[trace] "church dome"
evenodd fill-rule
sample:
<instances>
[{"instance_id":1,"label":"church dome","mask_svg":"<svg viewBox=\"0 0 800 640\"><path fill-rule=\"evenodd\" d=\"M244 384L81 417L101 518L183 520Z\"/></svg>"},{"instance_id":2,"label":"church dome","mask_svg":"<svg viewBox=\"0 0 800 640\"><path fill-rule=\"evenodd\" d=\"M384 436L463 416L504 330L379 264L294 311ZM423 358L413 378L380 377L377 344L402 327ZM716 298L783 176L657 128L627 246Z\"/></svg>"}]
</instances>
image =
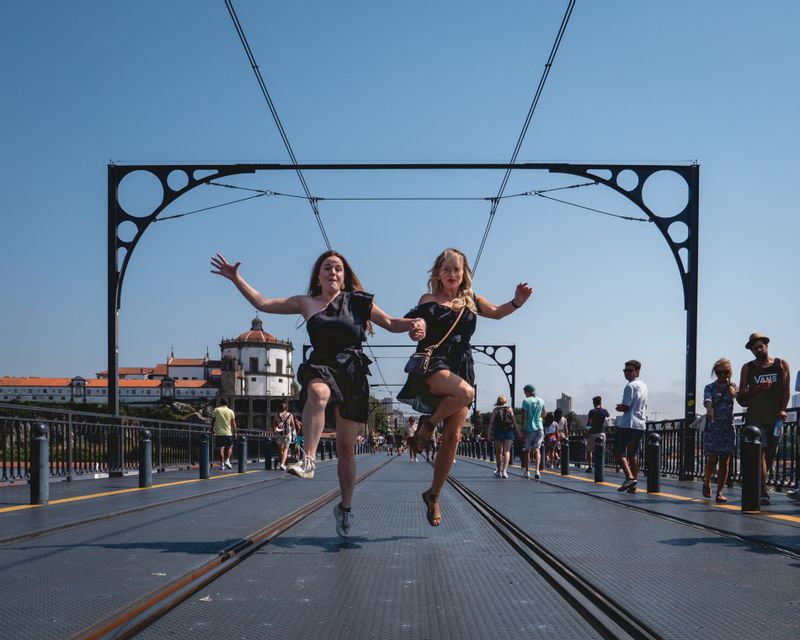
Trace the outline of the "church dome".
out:
<instances>
[{"instance_id":1,"label":"church dome","mask_svg":"<svg viewBox=\"0 0 800 640\"><path fill-rule=\"evenodd\" d=\"M262 322L260 318L256 317L252 322L250 330L241 334L236 339L237 342L250 342L273 343L277 343L278 341L276 337L264 331Z\"/></svg>"}]
</instances>

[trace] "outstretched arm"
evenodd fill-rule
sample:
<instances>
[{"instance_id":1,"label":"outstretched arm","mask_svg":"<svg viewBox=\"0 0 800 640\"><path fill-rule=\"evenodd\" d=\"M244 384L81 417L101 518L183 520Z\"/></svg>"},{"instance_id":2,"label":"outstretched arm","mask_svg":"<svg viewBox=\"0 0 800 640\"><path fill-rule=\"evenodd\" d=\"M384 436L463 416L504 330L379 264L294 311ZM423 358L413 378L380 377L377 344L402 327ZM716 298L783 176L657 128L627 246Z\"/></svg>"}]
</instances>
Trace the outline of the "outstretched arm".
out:
<instances>
[{"instance_id":1,"label":"outstretched arm","mask_svg":"<svg viewBox=\"0 0 800 640\"><path fill-rule=\"evenodd\" d=\"M266 298L242 278L237 269L241 263L229 264L221 254L217 253L210 261L213 268L211 272L230 280L247 300L257 309L268 313L283 314L300 314L305 316L304 302L307 296L294 296L287 298Z\"/></svg>"},{"instance_id":2,"label":"outstretched arm","mask_svg":"<svg viewBox=\"0 0 800 640\"><path fill-rule=\"evenodd\" d=\"M479 312L481 316L494 319L500 319L512 313L524 305L533 292L532 288L525 283L519 283L516 288L514 296L511 301L504 303L500 305L496 305L480 295L476 295L479 307Z\"/></svg>"},{"instance_id":3,"label":"outstretched arm","mask_svg":"<svg viewBox=\"0 0 800 640\"><path fill-rule=\"evenodd\" d=\"M424 320L420 318L411 319L391 317L373 303L370 319L379 326L393 333L409 332L411 339L417 341L422 340L425 336L426 328L426 324Z\"/></svg>"}]
</instances>

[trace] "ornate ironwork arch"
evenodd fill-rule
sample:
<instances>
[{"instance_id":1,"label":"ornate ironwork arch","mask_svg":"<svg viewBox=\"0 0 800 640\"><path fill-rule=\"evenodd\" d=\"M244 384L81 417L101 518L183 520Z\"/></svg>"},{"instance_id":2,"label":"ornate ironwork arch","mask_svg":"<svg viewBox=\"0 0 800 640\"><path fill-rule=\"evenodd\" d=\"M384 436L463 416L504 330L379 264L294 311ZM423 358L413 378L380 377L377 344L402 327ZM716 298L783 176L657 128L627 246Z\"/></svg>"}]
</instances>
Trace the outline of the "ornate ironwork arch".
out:
<instances>
[{"instance_id":1,"label":"ornate ironwork arch","mask_svg":"<svg viewBox=\"0 0 800 640\"><path fill-rule=\"evenodd\" d=\"M119 414L118 373L118 325L122 285L133 251L146 230L166 207L191 190L218 178L261 171L368 170L521 170L540 170L584 177L611 188L634 204L652 220L666 241L678 267L684 294L684 307L687 313L686 348L684 468L691 468L693 458L691 425L695 418L699 204L699 165L656 165L523 163L511 165L498 163L378 164L312 164L294 165L272 164L196 165L109 165L108 170L108 387L109 413ZM645 202L643 191L646 182L654 175L665 171L675 173L685 181L688 195L686 206L675 215L661 216ZM162 189L161 201L149 212L139 216L124 210L119 201L119 187L126 177L140 170L156 178ZM135 225L136 231L129 241L120 236L120 226L129 222ZM637 180L628 187L621 174L631 171ZM677 240L678 233L675 227L685 228L686 239Z\"/></svg>"}]
</instances>

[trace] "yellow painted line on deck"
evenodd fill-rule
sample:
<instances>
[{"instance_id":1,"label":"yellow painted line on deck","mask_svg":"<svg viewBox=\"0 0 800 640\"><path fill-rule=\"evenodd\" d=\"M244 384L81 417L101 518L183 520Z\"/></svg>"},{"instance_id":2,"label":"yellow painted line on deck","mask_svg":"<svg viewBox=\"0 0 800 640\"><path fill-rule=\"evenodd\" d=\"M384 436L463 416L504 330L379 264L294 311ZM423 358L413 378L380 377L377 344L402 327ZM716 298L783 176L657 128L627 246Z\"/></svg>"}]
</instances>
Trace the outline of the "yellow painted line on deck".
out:
<instances>
[{"instance_id":1,"label":"yellow painted line on deck","mask_svg":"<svg viewBox=\"0 0 800 640\"><path fill-rule=\"evenodd\" d=\"M48 505L33 505L29 504L0 508L0 513L17 511L51 505L62 504L129 493L154 489L190 484L200 482L202 479L197 478L154 485L148 488L143 488L135 487L105 492L71 497L53 500L49 501ZM222 478L228 478L257 472L258 470L251 470L243 473L223 474L210 477L209 480L214 480Z\"/></svg>"},{"instance_id":2,"label":"yellow painted line on deck","mask_svg":"<svg viewBox=\"0 0 800 640\"><path fill-rule=\"evenodd\" d=\"M657 496L684 502L691 502L709 505L716 508L725 509L742 513L749 515L756 515L778 520L795 523L800 523L800 517L784 514L769 513L764 511L748 512L742 512L740 506L725 503L719 504L708 499L698 498L676 494L661 492L648 493L649 496ZM566 478L611 487L617 487L618 485L606 482L594 483L593 479L577 476L570 475L564 476L557 472L542 470L542 473L562 478Z\"/></svg>"}]
</instances>

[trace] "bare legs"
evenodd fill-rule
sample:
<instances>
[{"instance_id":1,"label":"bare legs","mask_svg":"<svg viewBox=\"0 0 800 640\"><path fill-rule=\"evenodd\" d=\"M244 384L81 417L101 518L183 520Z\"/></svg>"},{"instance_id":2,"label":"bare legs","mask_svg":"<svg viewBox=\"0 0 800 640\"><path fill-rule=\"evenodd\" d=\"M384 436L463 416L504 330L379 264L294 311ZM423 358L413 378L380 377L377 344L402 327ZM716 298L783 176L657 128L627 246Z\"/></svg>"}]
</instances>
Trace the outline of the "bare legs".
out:
<instances>
[{"instance_id":1,"label":"bare legs","mask_svg":"<svg viewBox=\"0 0 800 640\"><path fill-rule=\"evenodd\" d=\"M289 444L284 442L281 446L281 460L280 467L285 469L289 448Z\"/></svg>"},{"instance_id":2,"label":"bare legs","mask_svg":"<svg viewBox=\"0 0 800 640\"><path fill-rule=\"evenodd\" d=\"M325 418L325 409L332 393L329 386L320 379L313 379L308 384L308 395L302 413L303 439L304 449L311 460L315 460L316 452L324 428Z\"/></svg>"},{"instance_id":3,"label":"bare legs","mask_svg":"<svg viewBox=\"0 0 800 640\"><path fill-rule=\"evenodd\" d=\"M500 444L500 457L501 455L500 472L501 474L507 471L508 466L510 461L510 455L512 440L503 440Z\"/></svg>"},{"instance_id":4,"label":"bare legs","mask_svg":"<svg viewBox=\"0 0 800 640\"><path fill-rule=\"evenodd\" d=\"M704 491L710 498L710 485L714 469L719 464L718 470L717 489L716 496L718 501L724 501L723 491L727 480L731 455L729 454L709 454L706 463L704 477Z\"/></svg>"},{"instance_id":5,"label":"bare legs","mask_svg":"<svg viewBox=\"0 0 800 640\"><path fill-rule=\"evenodd\" d=\"M445 420L441 443L437 452L434 462L434 473L431 488L431 494L436 496L440 494L453 463L462 428L468 415L468 409L465 407Z\"/></svg>"},{"instance_id":6,"label":"bare legs","mask_svg":"<svg viewBox=\"0 0 800 640\"><path fill-rule=\"evenodd\" d=\"M342 418L337 407L336 412L336 420L337 432L336 436L337 458L337 469L341 493L341 503L343 508L347 509L351 508L356 476L355 442L361 425L356 422Z\"/></svg>"}]
</instances>

